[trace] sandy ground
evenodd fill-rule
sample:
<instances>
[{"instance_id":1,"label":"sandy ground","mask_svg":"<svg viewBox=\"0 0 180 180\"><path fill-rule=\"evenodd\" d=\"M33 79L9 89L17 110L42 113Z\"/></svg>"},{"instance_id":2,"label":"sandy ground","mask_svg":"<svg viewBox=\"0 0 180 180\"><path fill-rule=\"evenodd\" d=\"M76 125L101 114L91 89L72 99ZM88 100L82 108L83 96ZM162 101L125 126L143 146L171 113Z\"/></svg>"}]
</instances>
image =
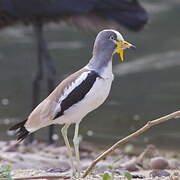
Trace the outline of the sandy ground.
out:
<instances>
[{"instance_id":1,"label":"sandy ground","mask_svg":"<svg viewBox=\"0 0 180 180\"><path fill-rule=\"evenodd\" d=\"M103 174L108 173L113 180L128 179L122 174L127 171L134 177L131 179L143 179L152 180L150 179L180 180L180 154L176 153L177 152L163 151L163 152L157 149L154 145L150 145L146 147L140 151L135 151L134 146L130 144L121 149L117 150L110 156L103 160L98 163L92 173L84 179L90 180L103 179L102 176ZM34 142L32 144L28 144L23 143L16 145L14 141L9 142L0 142L0 167L12 166L10 172L12 177L17 180L24 179L40 179L44 180L51 179L73 179L71 176L71 170L69 164L66 148L63 146L52 145L48 145L44 143ZM103 148L98 148L92 145L86 144L84 143L80 148L81 161L81 165L82 173L99 154L103 152Z\"/></svg>"}]
</instances>

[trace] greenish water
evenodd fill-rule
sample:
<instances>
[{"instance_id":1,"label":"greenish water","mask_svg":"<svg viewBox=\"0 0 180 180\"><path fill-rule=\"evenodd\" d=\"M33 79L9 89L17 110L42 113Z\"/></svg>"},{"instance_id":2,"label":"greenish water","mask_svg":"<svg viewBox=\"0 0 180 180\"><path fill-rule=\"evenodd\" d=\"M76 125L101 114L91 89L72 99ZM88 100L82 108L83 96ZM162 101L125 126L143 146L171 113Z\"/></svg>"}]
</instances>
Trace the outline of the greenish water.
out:
<instances>
[{"instance_id":1,"label":"greenish water","mask_svg":"<svg viewBox=\"0 0 180 180\"><path fill-rule=\"evenodd\" d=\"M150 13L150 22L144 30L138 33L126 32L128 30L120 29L126 40L134 43L137 47L136 51L128 51L125 55L125 62L121 63L116 56L114 59L114 66L115 80L113 84L110 96L104 105L97 110L91 113L82 121L80 132L85 140L96 143L103 143L108 144L113 142L136 130L148 121L175 111L180 109L180 78L179 74L180 70L180 30L179 11L180 9L178 1L173 0L165 3L162 1L152 1L148 4L145 0L145 7L147 7ZM31 109L32 97L32 80L36 71L36 48L31 27L26 27L16 26L0 31L0 125L0 130L1 140L14 139L13 136L8 135L7 129L11 123L22 120L27 116ZM80 32L69 27L63 27L59 25L50 25L45 28L45 33L49 49L56 65L57 71L57 83L61 81L64 77L85 65L90 58L93 43L96 33L90 33ZM133 141L134 143L141 144L154 143L162 146L180 148L179 140L180 134L180 119L174 119L150 130L142 136ZM37 136L40 139L45 140L48 133L47 128L38 131ZM43 84L42 99L46 96L46 83ZM60 132L57 127L56 133ZM71 128L70 134L74 133Z\"/></svg>"}]
</instances>

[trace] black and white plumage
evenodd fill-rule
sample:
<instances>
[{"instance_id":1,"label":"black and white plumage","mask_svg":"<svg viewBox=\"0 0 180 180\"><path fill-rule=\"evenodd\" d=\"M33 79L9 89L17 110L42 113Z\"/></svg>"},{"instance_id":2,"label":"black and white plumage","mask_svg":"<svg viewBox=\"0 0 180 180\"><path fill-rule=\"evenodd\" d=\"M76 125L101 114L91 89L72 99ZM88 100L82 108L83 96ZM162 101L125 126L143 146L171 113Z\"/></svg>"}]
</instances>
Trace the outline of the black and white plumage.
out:
<instances>
[{"instance_id":1,"label":"black and white plumage","mask_svg":"<svg viewBox=\"0 0 180 180\"><path fill-rule=\"evenodd\" d=\"M75 134L73 139L75 150L77 165L77 171L80 172L79 157L79 148L78 134L79 124L84 116L98 107L105 101L109 94L111 87L112 82L114 78L112 71L112 57L115 52L120 53L122 58L124 49L129 48L134 46L125 41L120 33L114 30L102 30L98 35L96 39L94 44L93 55L88 64L84 67L78 71L68 77L58 85L56 89L43 101L35 108L29 116L27 120L12 127L11 130L19 129L18 134L18 139L23 140L28 134L33 132L43 127L48 126L54 124L65 124L62 130L62 132L71 162L72 169L75 173L75 168L73 163L72 154L68 140L67 135L67 130L70 124L75 123Z\"/></svg>"},{"instance_id":2,"label":"black and white plumage","mask_svg":"<svg viewBox=\"0 0 180 180\"><path fill-rule=\"evenodd\" d=\"M57 111L57 113L54 118L55 119L63 115L65 111L69 109L69 108L75 104L76 104L84 98L88 93L94 84L97 78L100 78L99 74L97 72L93 71L89 71L89 72L84 72L84 74L81 75L86 77L84 78L79 77L80 81L82 79L82 81L80 83L76 84L75 83L76 87L73 87L73 85L70 91L69 89L69 93L66 93L66 96L61 98L58 103L59 103L59 111ZM85 75L84 75L85 73L87 74Z\"/></svg>"}]
</instances>

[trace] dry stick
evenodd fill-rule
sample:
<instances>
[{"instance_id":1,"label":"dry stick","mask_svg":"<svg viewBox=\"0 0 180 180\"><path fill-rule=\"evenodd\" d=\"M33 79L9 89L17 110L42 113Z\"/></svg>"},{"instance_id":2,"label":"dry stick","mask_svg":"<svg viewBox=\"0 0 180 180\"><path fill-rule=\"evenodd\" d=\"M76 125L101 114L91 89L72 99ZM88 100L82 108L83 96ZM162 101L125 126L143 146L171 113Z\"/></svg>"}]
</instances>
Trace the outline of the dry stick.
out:
<instances>
[{"instance_id":1,"label":"dry stick","mask_svg":"<svg viewBox=\"0 0 180 180\"><path fill-rule=\"evenodd\" d=\"M154 120L152 121L146 122L148 123L141 128L135 132L126 137L121 140L120 140L112 146L98 157L96 158L86 170L83 175L83 178L85 178L91 171L99 161L103 159L112 152L116 149L121 145L127 142L131 139L137 136L138 136L146 131L151 128L151 127L159 124L174 118L180 116L180 111L176 111L176 112L170 114Z\"/></svg>"}]
</instances>

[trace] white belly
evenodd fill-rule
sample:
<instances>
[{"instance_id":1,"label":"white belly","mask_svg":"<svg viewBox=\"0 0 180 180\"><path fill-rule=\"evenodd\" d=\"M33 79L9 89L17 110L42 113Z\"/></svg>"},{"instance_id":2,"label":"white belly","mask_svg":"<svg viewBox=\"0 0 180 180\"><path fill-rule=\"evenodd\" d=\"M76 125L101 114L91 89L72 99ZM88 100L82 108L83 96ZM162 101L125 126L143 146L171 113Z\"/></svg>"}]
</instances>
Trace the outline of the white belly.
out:
<instances>
[{"instance_id":1,"label":"white belly","mask_svg":"<svg viewBox=\"0 0 180 180\"><path fill-rule=\"evenodd\" d=\"M55 124L60 124L69 123L69 124L73 123L80 122L84 116L98 107L105 101L109 94L111 87L111 86L113 79L113 75L112 78L105 79L99 78L98 77L93 86L86 96L80 101L65 111L64 110L64 115L60 117L55 120L54 121Z\"/></svg>"}]
</instances>

